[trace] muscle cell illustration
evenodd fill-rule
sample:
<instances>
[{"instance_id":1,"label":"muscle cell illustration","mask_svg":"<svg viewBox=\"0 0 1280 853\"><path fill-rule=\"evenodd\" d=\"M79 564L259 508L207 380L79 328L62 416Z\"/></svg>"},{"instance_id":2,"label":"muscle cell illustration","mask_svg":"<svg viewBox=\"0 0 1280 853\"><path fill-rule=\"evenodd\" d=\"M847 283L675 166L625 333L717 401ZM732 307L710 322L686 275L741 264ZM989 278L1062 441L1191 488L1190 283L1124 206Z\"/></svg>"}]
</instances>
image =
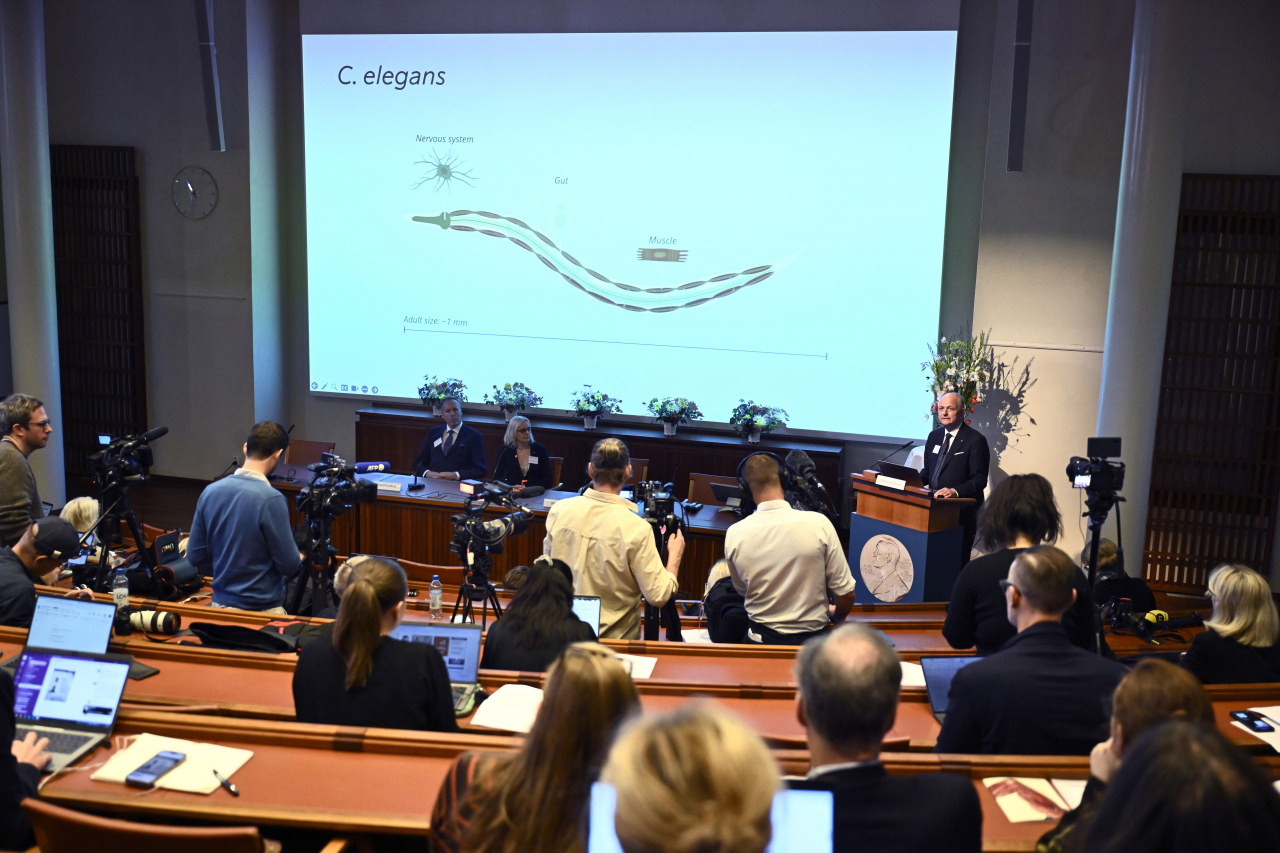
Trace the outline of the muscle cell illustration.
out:
<instances>
[{"instance_id":1,"label":"muscle cell illustration","mask_svg":"<svg viewBox=\"0 0 1280 853\"><path fill-rule=\"evenodd\" d=\"M643 287L615 280L587 267L545 235L519 219L485 211L456 210L435 215L405 215L409 221L453 231L468 232L504 239L529 252L570 285L602 302L628 311L662 313L703 305L714 299L722 298L765 281L796 258L804 248L778 263L753 266L748 268L674 286Z\"/></svg>"}]
</instances>

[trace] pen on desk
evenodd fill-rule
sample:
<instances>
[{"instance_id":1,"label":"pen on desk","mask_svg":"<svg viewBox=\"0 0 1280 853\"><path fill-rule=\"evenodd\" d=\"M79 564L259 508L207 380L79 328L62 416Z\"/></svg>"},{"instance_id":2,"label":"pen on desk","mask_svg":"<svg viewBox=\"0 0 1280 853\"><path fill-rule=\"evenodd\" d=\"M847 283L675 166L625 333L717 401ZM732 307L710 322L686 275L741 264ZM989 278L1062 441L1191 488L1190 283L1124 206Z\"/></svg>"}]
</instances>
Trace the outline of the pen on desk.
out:
<instances>
[{"instance_id":1,"label":"pen on desk","mask_svg":"<svg viewBox=\"0 0 1280 853\"><path fill-rule=\"evenodd\" d=\"M227 790L232 796L238 797L239 793L238 788L226 778L221 775L216 769L212 769L213 774L221 786Z\"/></svg>"}]
</instances>

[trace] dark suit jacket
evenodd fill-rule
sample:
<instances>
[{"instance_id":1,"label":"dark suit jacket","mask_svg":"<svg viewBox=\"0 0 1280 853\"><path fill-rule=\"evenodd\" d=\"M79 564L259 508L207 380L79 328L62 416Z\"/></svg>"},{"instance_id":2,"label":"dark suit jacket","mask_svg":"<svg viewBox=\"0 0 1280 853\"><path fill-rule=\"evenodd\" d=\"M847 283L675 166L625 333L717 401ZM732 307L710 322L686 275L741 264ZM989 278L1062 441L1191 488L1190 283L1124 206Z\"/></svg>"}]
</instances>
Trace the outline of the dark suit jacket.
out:
<instances>
[{"instance_id":1,"label":"dark suit jacket","mask_svg":"<svg viewBox=\"0 0 1280 853\"><path fill-rule=\"evenodd\" d=\"M530 458L531 462L527 473L522 474L516 448L504 444L500 450L494 468L493 479L518 487L523 479L529 486L540 486L546 489L552 488L552 463L546 447L537 442L531 442Z\"/></svg>"},{"instance_id":2,"label":"dark suit jacket","mask_svg":"<svg viewBox=\"0 0 1280 853\"><path fill-rule=\"evenodd\" d=\"M23 850L35 843L32 830L20 803L25 797L37 797L41 772L34 765L18 762L8 749L0 755L0 850ZM7 745L12 743L15 736L15 721L13 710L15 692L11 676L6 672L0 674L0 743Z\"/></svg>"},{"instance_id":3,"label":"dark suit jacket","mask_svg":"<svg viewBox=\"0 0 1280 853\"><path fill-rule=\"evenodd\" d=\"M439 472L458 472L460 479L483 479L487 472L487 461L482 437L480 433L464 424L459 427L457 437L448 454L444 454L436 442L442 439L447 429L444 425L432 428L428 433L414 461L414 471L419 475L428 470Z\"/></svg>"},{"instance_id":4,"label":"dark suit jacket","mask_svg":"<svg viewBox=\"0 0 1280 853\"><path fill-rule=\"evenodd\" d=\"M900 776L890 776L879 762L825 773L811 779L786 780L789 788L832 791L834 808L833 853L846 851L862 853L978 853L981 849L982 812L977 792L968 778L943 772Z\"/></svg>"},{"instance_id":5,"label":"dark suit jacket","mask_svg":"<svg viewBox=\"0 0 1280 853\"><path fill-rule=\"evenodd\" d=\"M934 752L947 753L1038 755L1088 755L1094 746L1108 737L1110 696L1127 670L1123 665L1072 645L1060 622L1036 623L1007 641L998 653L958 670L950 687L947 710Z\"/></svg>"},{"instance_id":6,"label":"dark suit jacket","mask_svg":"<svg viewBox=\"0 0 1280 853\"><path fill-rule=\"evenodd\" d=\"M1280 682L1280 643L1267 647L1258 648L1244 645L1232 638L1224 637L1211 628L1195 636L1182 662L1182 666L1194 674L1204 684L1259 683Z\"/></svg>"},{"instance_id":7,"label":"dark suit jacket","mask_svg":"<svg viewBox=\"0 0 1280 853\"><path fill-rule=\"evenodd\" d=\"M962 424L937 476L936 482L930 482L937 456L934 451L942 446L945 436L945 430L941 428L933 431L926 440L924 459L924 469L921 473L923 483L933 489L950 488L956 490L958 497L976 499L978 503L966 513L976 515L976 506L980 506L984 498L984 490L987 484L990 464L990 452L986 438L976 430L966 424Z\"/></svg>"}]
</instances>

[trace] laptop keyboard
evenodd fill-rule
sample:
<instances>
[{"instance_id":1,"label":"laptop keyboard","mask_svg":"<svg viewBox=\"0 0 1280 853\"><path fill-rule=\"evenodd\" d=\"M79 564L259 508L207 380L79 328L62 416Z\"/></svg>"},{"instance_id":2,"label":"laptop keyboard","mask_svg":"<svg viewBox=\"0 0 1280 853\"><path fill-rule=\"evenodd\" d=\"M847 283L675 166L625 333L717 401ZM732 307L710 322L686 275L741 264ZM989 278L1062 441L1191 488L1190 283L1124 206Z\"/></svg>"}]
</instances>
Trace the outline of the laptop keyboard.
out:
<instances>
[{"instance_id":1,"label":"laptop keyboard","mask_svg":"<svg viewBox=\"0 0 1280 853\"><path fill-rule=\"evenodd\" d=\"M19 726L16 730L15 737L20 740L25 738L28 732L36 732L37 738L46 737L50 740L47 749L50 753L69 754L90 741L96 737L91 735L87 736L61 732L54 732L38 730Z\"/></svg>"}]
</instances>

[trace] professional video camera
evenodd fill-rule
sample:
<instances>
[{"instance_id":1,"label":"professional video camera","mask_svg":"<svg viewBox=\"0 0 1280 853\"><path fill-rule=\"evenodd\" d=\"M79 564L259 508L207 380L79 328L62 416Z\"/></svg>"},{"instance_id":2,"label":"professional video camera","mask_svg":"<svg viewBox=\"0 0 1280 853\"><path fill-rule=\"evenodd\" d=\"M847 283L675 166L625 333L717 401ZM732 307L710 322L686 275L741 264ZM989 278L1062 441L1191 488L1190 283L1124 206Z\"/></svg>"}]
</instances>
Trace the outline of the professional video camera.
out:
<instances>
[{"instance_id":1,"label":"professional video camera","mask_svg":"<svg viewBox=\"0 0 1280 853\"><path fill-rule=\"evenodd\" d=\"M127 488L126 483L149 479L149 469L154 464L152 451L148 443L167 434L168 427L158 427L143 434L114 439L104 436L99 437L99 442L105 444L104 448L88 457L90 472L96 484L106 493L110 490Z\"/></svg>"},{"instance_id":2,"label":"professional video camera","mask_svg":"<svg viewBox=\"0 0 1280 853\"><path fill-rule=\"evenodd\" d=\"M323 592L333 599L332 585L337 566L336 550L331 545L332 524L334 519L359 503L371 503L377 499L376 483L356 481L357 468L334 454L322 452L322 461L306 466L314 473L311 482L302 488L296 498L296 506L303 519L295 530L295 540L300 550L306 554L306 560L294 588L289 613L298 614L302 608L308 586L314 587L310 608L312 614L318 611L317 600Z\"/></svg>"},{"instance_id":3,"label":"professional video camera","mask_svg":"<svg viewBox=\"0 0 1280 853\"><path fill-rule=\"evenodd\" d=\"M463 559L467 571L451 616L452 621L461 613L464 621L474 621L473 601L482 601L482 625L487 624L487 608L492 605L496 618L501 618L501 606L489 577L492 565L490 554L501 554L504 549L503 539L526 532L533 513L530 509L517 503L511 486L500 481L486 483L474 480L465 480L460 483L461 490L468 495L464 503L464 511L450 516L454 527L454 537L448 548ZM492 505L512 509L512 513L487 521L481 520L482 513Z\"/></svg>"},{"instance_id":4,"label":"professional video camera","mask_svg":"<svg viewBox=\"0 0 1280 853\"><path fill-rule=\"evenodd\" d=\"M1125 464L1110 459L1121 454L1121 438L1090 437L1088 441L1088 458L1072 457L1067 465L1066 472L1074 488L1085 488L1087 513L1091 533L1090 552L1087 569L1091 589L1097 580L1097 568L1101 529L1111 509L1126 500L1115 493L1124 487ZM1123 570L1123 552L1118 509L1117 520L1118 569Z\"/></svg>"},{"instance_id":5,"label":"professional video camera","mask_svg":"<svg viewBox=\"0 0 1280 853\"><path fill-rule=\"evenodd\" d=\"M664 531L669 535L683 528L683 522L676 514L675 509L676 499L673 493L674 484L655 481L645 481L631 485L632 501L640 507L642 517L658 530Z\"/></svg>"},{"instance_id":6,"label":"professional video camera","mask_svg":"<svg viewBox=\"0 0 1280 853\"><path fill-rule=\"evenodd\" d=\"M147 580L151 580L156 564L154 552L140 544L145 541L139 524L128 503L128 490L133 483L148 480L154 456L148 443L168 433L168 427L158 427L142 434L113 439L105 435L98 437L103 449L89 456L87 460L94 483L99 489L99 517L91 533L108 550L118 542L123 542L121 523L127 525L135 542L139 543L138 556ZM95 564L85 564L74 577L75 583L88 585L96 592L108 592L112 574L109 560L104 559ZM90 537L85 533L82 544Z\"/></svg>"}]
</instances>

